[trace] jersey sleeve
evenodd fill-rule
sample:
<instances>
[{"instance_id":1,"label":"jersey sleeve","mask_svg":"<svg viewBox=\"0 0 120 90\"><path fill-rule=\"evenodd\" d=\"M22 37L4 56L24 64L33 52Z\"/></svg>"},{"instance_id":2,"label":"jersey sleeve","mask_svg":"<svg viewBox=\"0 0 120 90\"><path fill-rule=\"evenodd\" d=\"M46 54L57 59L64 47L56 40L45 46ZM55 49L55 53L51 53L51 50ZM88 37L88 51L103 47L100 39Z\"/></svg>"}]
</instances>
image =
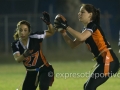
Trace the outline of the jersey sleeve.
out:
<instances>
[{"instance_id":1,"label":"jersey sleeve","mask_svg":"<svg viewBox=\"0 0 120 90\"><path fill-rule=\"evenodd\" d=\"M46 35L46 31L45 30L40 32L38 31L30 34L31 39L32 38L41 39L44 39Z\"/></svg>"},{"instance_id":2,"label":"jersey sleeve","mask_svg":"<svg viewBox=\"0 0 120 90\"><path fill-rule=\"evenodd\" d=\"M86 30L88 30L92 32L92 33L97 30L97 27L95 23L91 22L87 25Z\"/></svg>"},{"instance_id":3,"label":"jersey sleeve","mask_svg":"<svg viewBox=\"0 0 120 90\"><path fill-rule=\"evenodd\" d=\"M19 48L17 43L16 42L12 42L14 43L11 43L11 45L13 56L15 53L19 53Z\"/></svg>"}]
</instances>

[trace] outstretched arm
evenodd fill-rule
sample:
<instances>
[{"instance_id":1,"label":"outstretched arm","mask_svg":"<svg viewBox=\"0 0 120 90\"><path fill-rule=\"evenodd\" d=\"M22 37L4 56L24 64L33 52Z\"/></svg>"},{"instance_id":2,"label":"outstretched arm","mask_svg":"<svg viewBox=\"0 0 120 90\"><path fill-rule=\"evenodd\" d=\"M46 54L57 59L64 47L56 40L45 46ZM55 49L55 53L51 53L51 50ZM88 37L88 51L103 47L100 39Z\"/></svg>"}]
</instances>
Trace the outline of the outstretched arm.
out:
<instances>
[{"instance_id":1,"label":"outstretched arm","mask_svg":"<svg viewBox=\"0 0 120 90\"><path fill-rule=\"evenodd\" d=\"M86 30L82 33L79 32L75 30L69 26L65 29L72 35L72 36L76 38L80 41L84 41L93 34L92 33L92 32L88 30Z\"/></svg>"},{"instance_id":2,"label":"outstretched arm","mask_svg":"<svg viewBox=\"0 0 120 90\"><path fill-rule=\"evenodd\" d=\"M76 39L72 40L68 35L66 32L62 32L64 33L61 33L65 41L72 49L77 47L78 46L82 43L84 42L80 42L80 41Z\"/></svg>"},{"instance_id":3,"label":"outstretched arm","mask_svg":"<svg viewBox=\"0 0 120 90\"><path fill-rule=\"evenodd\" d=\"M48 30L46 30L46 37L52 36L55 32L55 29L52 24L49 24L48 26Z\"/></svg>"},{"instance_id":4,"label":"outstretched arm","mask_svg":"<svg viewBox=\"0 0 120 90\"><path fill-rule=\"evenodd\" d=\"M50 21L50 15L46 12L45 11L41 14L43 14L43 17L40 18L45 22L48 27L48 30L46 30L46 37L52 36L55 32L55 28L54 30L53 26Z\"/></svg>"},{"instance_id":5,"label":"outstretched arm","mask_svg":"<svg viewBox=\"0 0 120 90\"><path fill-rule=\"evenodd\" d=\"M60 28L62 28L66 30L75 38L79 41L82 42L86 40L86 39L92 35L92 32L87 30L86 30L82 33L79 32L70 27L67 23L67 21L64 16L63 16L59 14L59 18L56 18L55 22L54 20L55 27L59 29Z\"/></svg>"}]
</instances>

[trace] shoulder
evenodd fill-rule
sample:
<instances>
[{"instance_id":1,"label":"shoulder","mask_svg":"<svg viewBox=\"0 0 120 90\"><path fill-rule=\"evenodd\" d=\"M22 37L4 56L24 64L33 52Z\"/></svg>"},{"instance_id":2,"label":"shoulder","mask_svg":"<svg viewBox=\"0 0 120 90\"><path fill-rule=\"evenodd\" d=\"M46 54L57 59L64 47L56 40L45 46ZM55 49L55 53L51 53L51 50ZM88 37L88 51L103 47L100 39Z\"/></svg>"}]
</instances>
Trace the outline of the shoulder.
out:
<instances>
[{"instance_id":1,"label":"shoulder","mask_svg":"<svg viewBox=\"0 0 120 90\"><path fill-rule=\"evenodd\" d=\"M29 35L32 35L43 34L46 32L44 31L35 31L37 32L33 32Z\"/></svg>"},{"instance_id":2,"label":"shoulder","mask_svg":"<svg viewBox=\"0 0 120 90\"><path fill-rule=\"evenodd\" d=\"M11 45L19 43L19 40L14 40L16 41L11 42Z\"/></svg>"},{"instance_id":3,"label":"shoulder","mask_svg":"<svg viewBox=\"0 0 120 90\"><path fill-rule=\"evenodd\" d=\"M98 25L93 22L90 22L87 26L88 29L92 29L93 31L97 30L98 26Z\"/></svg>"},{"instance_id":4,"label":"shoulder","mask_svg":"<svg viewBox=\"0 0 120 90\"><path fill-rule=\"evenodd\" d=\"M12 42L11 45L12 47L15 46L19 44L19 40L16 40Z\"/></svg>"},{"instance_id":5,"label":"shoulder","mask_svg":"<svg viewBox=\"0 0 120 90\"><path fill-rule=\"evenodd\" d=\"M45 29L44 31L38 31L31 33L29 37L31 38L35 38L40 39L44 38L46 34L46 33Z\"/></svg>"}]
</instances>

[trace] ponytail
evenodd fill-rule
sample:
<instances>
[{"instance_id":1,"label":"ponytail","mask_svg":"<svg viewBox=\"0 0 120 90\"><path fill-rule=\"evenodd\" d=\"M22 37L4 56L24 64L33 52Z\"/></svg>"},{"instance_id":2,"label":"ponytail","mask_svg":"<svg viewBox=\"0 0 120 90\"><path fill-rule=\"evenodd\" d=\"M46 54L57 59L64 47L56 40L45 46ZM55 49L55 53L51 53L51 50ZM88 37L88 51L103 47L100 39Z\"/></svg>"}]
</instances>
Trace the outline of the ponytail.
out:
<instances>
[{"instance_id":1,"label":"ponytail","mask_svg":"<svg viewBox=\"0 0 120 90\"><path fill-rule=\"evenodd\" d=\"M96 24L100 25L100 13L99 9L96 9L95 11L96 15L94 16L96 16L94 20L93 20Z\"/></svg>"},{"instance_id":2,"label":"ponytail","mask_svg":"<svg viewBox=\"0 0 120 90\"><path fill-rule=\"evenodd\" d=\"M16 31L13 36L14 40L18 40L19 38L17 31Z\"/></svg>"}]
</instances>

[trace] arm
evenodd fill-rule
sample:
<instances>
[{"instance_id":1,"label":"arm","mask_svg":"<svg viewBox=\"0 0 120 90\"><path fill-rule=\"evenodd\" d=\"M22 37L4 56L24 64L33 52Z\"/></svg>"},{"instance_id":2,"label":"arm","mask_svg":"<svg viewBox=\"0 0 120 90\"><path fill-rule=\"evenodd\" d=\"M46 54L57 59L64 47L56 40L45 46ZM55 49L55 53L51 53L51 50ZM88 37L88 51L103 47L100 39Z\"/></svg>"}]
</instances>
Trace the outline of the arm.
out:
<instances>
[{"instance_id":1,"label":"arm","mask_svg":"<svg viewBox=\"0 0 120 90\"><path fill-rule=\"evenodd\" d=\"M68 26L66 29L73 37L80 41L84 41L93 34L92 33L92 32L88 30L86 30L82 33L79 32L75 30Z\"/></svg>"},{"instance_id":2,"label":"arm","mask_svg":"<svg viewBox=\"0 0 120 90\"><path fill-rule=\"evenodd\" d=\"M92 35L92 32L88 30L86 30L82 33L79 32L75 30L68 26L67 21L64 16L60 15L61 16L54 21L55 27L55 28L59 28L57 29L61 28L65 29L75 38L79 41L82 42L86 40L86 39Z\"/></svg>"},{"instance_id":3,"label":"arm","mask_svg":"<svg viewBox=\"0 0 120 90\"><path fill-rule=\"evenodd\" d=\"M14 54L14 58L17 62L21 62L25 60L25 58L31 55L33 51L32 51L28 49L26 50L25 50L23 54L20 55L20 53L16 53Z\"/></svg>"},{"instance_id":4,"label":"arm","mask_svg":"<svg viewBox=\"0 0 120 90\"><path fill-rule=\"evenodd\" d=\"M46 37L52 36L55 32L55 28L54 30L53 26L50 21L50 15L46 12L44 10L43 15L44 16L40 18L45 22L48 27L48 30L46 30Z\"/></svg>"},{"instance_id":5,"label":"arm","mask_svg":"<svg viewBox=\"0 0 120 90\"><path fill-rule=\"evenodd\" d=\"M52 36L55 32L55 30L52 24L49 24L48 26L48 30L46 30L46 36L44 37L47 37Z\"/></svg>"},{"instance_id":6,"label":"arm","mask_svg":"<svg viewBox=\"0 0 120 90\"><path fill-rule=\"evenodd\" d=\"M75 48L82 43L84 43L78 40L77 39L73 40L68 36L66 32L62 32L64 33L61 33L65 41L72 49Z\"/></svg>"},{"instance_id":7,"label":"arm","mask_svg":"<svg viewBox=\"0 0 120 90\"><path fill-rule=\"evenodd\" d=\"M23 61L25 58L22 54L21 56L20 53L16 53L15 55L14 53L14 57L15 61L19 62L19 63Z\"/></svg>"}]
</instances>

